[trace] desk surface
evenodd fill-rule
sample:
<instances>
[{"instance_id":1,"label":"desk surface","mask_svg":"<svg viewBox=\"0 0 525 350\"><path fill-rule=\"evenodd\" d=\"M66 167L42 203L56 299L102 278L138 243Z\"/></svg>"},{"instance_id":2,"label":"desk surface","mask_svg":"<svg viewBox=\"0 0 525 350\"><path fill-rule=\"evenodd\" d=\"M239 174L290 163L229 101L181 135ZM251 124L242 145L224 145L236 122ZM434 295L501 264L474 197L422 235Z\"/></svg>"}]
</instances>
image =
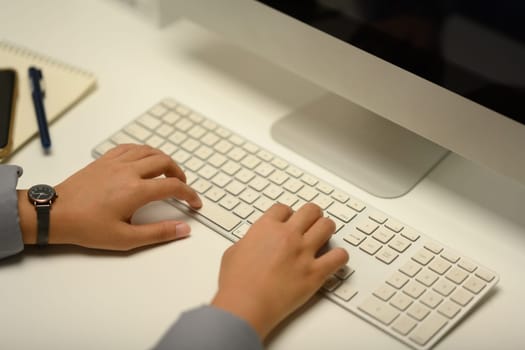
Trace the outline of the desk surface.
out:
<instances>
[{"instance_id":1,"label":"desk surface","mask_svg":"<svg viewBox=\"0 0 525 350\"><path fill-rule=\"evenodd\" d=\"M92 71L98 77L98 89L50 127L54 148L52 155L43 157L38 140L34 140L9 161L24 167L20 189L38 182L56 184L92 160L90 153L93 146L163 97L172 96L334 184L489 266L500 273L501 281L493 294L438 345L436 349L457 348L509 348L525 343L525 337L520 321L525 313L522 292L521 268L525 263L525 188L454 155L448 157L409 194L399 199L385 200L373 197L275 143L269 135L270 125L281 116L323 92L302 80L226 43L191 23L182 21L164 28L159 28L118 2L109 1L23 0L0 0L0 32L6 39ZM19 256L0 262L0 300L7 301L0 314L0 336L2 347L22 349L37 348L62 349L142 349L151 347L182 311L209 301L215 291L220 257L229 242L190 218L193 231L192 238L126 254L101 252L71 247L51 247L45 250L29 249ZM329 348L406 349L403 345L324 299L317 297L276 331L268 343L268 349L318 349L320 343ZM183 215L164 203L155 202L139 211L135 217L145 221Z\"/></svg>"}]
</instances>

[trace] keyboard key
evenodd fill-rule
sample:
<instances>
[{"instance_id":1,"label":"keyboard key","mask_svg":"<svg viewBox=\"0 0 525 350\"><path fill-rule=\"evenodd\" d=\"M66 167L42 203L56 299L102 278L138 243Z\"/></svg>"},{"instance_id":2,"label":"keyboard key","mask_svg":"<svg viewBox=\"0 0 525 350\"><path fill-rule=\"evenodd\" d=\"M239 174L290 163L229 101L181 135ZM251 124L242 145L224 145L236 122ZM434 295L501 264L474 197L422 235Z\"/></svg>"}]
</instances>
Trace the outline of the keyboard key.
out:
<instances>
[{"instance_id":1,"label":"keyboard key","mask_svg":"<svg viewBox=\"0 0 525 350\"><path fill-rule=\"evenodd\" d=\"M182 117L174 112L170 111L160 118L167 124L170 125L176 124L175 123Z\"/></svg>"},{"instance_id":2,"label":"keyboard key","mask_svg":"<svg viewBox=\"0 0 525 350\"><path fill-rule=\"evenodd\" d=\"M416 277L416 280L424 285L428 287L432 286L438 279L438 275L435 273L427 269L423 269Z\"/></svg>"},{"instance_id":3,"label":"keyboard key","mask_svg":"<svg viewBox=\"0 0 525 350\"><path fill-rule=\"evenodd\" d=\"M419 321L422 321L430 312L430 310L425 306L420 303L414 302L407 311L407 314L415 319Z\"/></svg>"},{"instance_id":4,"label":"keyboard key","mask_svg":"<svg viewBox=\"0 0 525 350\"><path fill-rule=\"evenodd\" d=\"M345 203L348 201L349 197L348 195L337 190L335 190L330 196L336 200L341 203Z\"/></svg>"},{"instance_id":5,"label":"keyboard key","mask_svg":"<svg viewBox=\"0 0 525 350\"><path fill-rule=\"evenodd\" d=\"M365 235L357 231L353 231L348 233L342 238L345 240L345 241L355 246L358 246L366 237Z\"/></svg>"},{"instance_id":6,"label":"keyboard key","mask_svg":"<svg viewBox=\"0 0 525 350\"><path fill-rule=\"evenodd\" d=\"M156 117L160 117L165 114L168 110L164 106L160 105L157 105L155 106L149 110L149 113L154 116Z\"/></svg>"},{"instance_id":7,"label":"keyboard key","mask_svg":"<svg viewBox=\"0 0 525 350\"><path fill-rule=\"evenodd\" d=\"M429 269L441 275L442 275L450 269L452 265L447 261L441 258L441 257L437 257L432 261L431 261L429 265L428 264Z\"/></svg>"},{"instance_id":8,"label":"keyboard key","mask_svg":"<svg viewBox=\"0 0 525 350\"><path fill-rule=\"evenodd\" d=\"M422 265L427 265L434 257L434 255L429 251L423 248L422 248L411 258L415 261L421 264Z\"/></svg>"},{"instance_id":9,"label":"keyboard key","mask_svg":"<svg viewBox=\"0 0 525 350\"><path fill-rule=\"evenodd\" d=\"M481 268L475 272L475 275L481 278L487 282L491 282L495 277L495 276L493 273Z\"/></svg>"},{"instance_id":10,"label":"keyboard key","mask_svg":"<svg viewBox=\"0 0 525 350\"><path fill-rule=\"evenodd\" d=\"M373 296L366 299L358 308L362 311L384 324L388 325L400 314L396 309Z\"/></svg>"},{"instance_id":11,"label":"keyboard key","mask_svg":"<svg viewBox=\"0 0 525 350\"><path fill-rule=\"evenodd\" d=\"M458 304L463 307L467 305L473 298L473 297L472 293L471 293L466 290L462 288L457 288L454 293L450 296L450 299Z\"/></svg>"},{"instance_id":12,"label":"keyboard key","mask_svg":"<svg viewBox=\"0 0 525 350\"><path fill-rule=\"evenodd\" d=\"M315 186L319 181L318 179L308 174L304 174L301 178L301 182L302 181L310 186Z\"/></svg>"},{"instance_id":13,"label":"keyboard key","mask_svg":"<svg viewBox=\"0 0 525 350\"><path fill-rule=\"evenodd\" d=\"M378 251L381 249L382 245L378 242L370 238L366 238L364 242L360 245L360 249L371 255L373 255Z\"/></svg>"},{"instance_id":14,"label":"keyboard key","mask_svg":"<svg viewBox=\"0 0 525 350\"><path fill-rule=\"evenodd\" d=\"M460 306L450 301L446 300L445 302L438 307L438 312L443 315L449 318L450 319L454 318L461 310Z\"/></svg>"},{"instance_id":15,"label":"keyboard key","mask_svg":"<svg viewBox=\"0 0 525 350\"><path fill-rule=\"evenodd\" d=\"M463 286L466 289L475 294L479 294L486 286L487 285L484 281L479 278L475 276L471 276L465 283Z\"/></svg>"},{"instance_id":16,"label":"keyboard key","mask_svg":"<svg viewBox=\"0 0 525 350\"><path fill-rule=\"evenodd\" d=\"M312 188L307 186L303 186L297 193L297 195L304 200L308 202L311 202L318 194L318 192Z\"/></svg>"},{"instance_id":17,"label":"keyboard key","mask_svg":"<svg viewBox=\"0 0 525 350\"><path fill-rule=\"evenodd\" d=\"M378 224L377 224L373 221L367 219L367 220L362 221L357 223L356 226L357 229L366 234L369 235L375 231L379 226Z\"/></svg>"},{"instance_id":18,"label":"keyboard key","mask_svg":"<svg viewBox=\"0 0 525 350\"><path fill-rule=\"evenodd\" d=\"M212 187L212 188L208 190L205 194L205 196L214 202L217 202L226 195L226 192L225 191L221 189L216 187Z\"/></svg>"},{"instance_id":19,"label":"keyboard key","mask_svg":"<svg viewBox=\"0 0 525 350\"><path fill-rule=\"evenodd\" d=\"M240 202L237 198L228 194L220 200L219 204L223 207L228 210L232 210L235 206L239 204Z\"/></svg>"},{"instance_id":20,"label":"keyboard key","mask_svg":"<svg viewBox=\"0 0 525 350\"><path fill-rule=\"evenodd\" d=\"M406 249L410 247L411 243L406 239L402 237L396 236L393 240L388 243L388 246L397 251L402 254Z\"/></svg>"},{"instance_id":21,"label":"keyboard key","mask_svg":"<svg viewBox=\"0 0 525 350\"><path fill-rule=\"evenodd\" d=\"M225 187L226 191L227 191L234 196L238 196L245 188L245 186L239 182L235 180L233 180Z\"/></svg>"},{"instance_id":22,"label":"keyboard key","mask_svg":"<svg viewBox=\"0 0 525 350\"><path fill-rule=\"evenodd\" d=\"M392 287L390 285L384 284L373 292L374 295L384 301L388 301L396 292L396 290Z\"/></svg>"},{"instance_id":23,"label":"keyboard key","mask_svg":"<svg viewBox=\"0 0 525 350\"><path fill-rule=\"evenodd\" d=\"M286 168L286 172L290 175L296 178L298 178L303 175L303 171L298 168L294 166L288 166L290 167Z\"/></svg>"},{"instance_id":24,"label":"keyboard key","mask_svg":"<svg viewBox=\"0 0 525 350\"><path fill-rule=\"evenodd\" d=\"M154 148L159 148L165 141L166 140L158 135L154 134L146 140L145 144L146 144Z\"/></svg>"},{"instance_id":25,"label":"keyboard key","mask_svg":"<svg viewBox=\"0 0 525 350\"><path fill-rule=\"evenodd\" d=\"M116 144L112 142L108 141L104 141L104 142L97 146L95 150L99 155L103 155L104 154L108 151L116 146Z\"/></svg>"},{"instance_id":26,"label":"keyboard key","mask_svg":"<svg viewBox=\"0 0 525 350\"><path fill-rule=\"evenodd\" d=\"M269 177L269 179L277 185L281 185L290 177L286 173L280 170L275 170Z\"/></svg>"},{"instance_id":27,"label":"keyboard key","mask_svg":"<svg viewBox=\"0 0 525 350\"><path fill-rule=\"evenodd\" d=\"M403 292L415 299L419 298L426 290L425 286L414 280L409 281L405 287L404 286Z\"/></svg>"},{"instance_id":28,"label":"keyboard key","mask_svg":"<svg viewBox=\"0 0 525 350\"><path fill-rule=\"evenodd\" d=\"M323 289L329 292L333 291L342 283L340 279L339 279L335 276L331 275L333 276L329 276L325 282L322 287Z\"/></svg>"},{"instance_id":29,"label":"keyboard key","mask_svg":"<svg viewBox=\"0 0 525 350\"><path fill-rule=\"evenodd\" d=\"M429 307L433 309L437 307L443 300L443 299L440 295L433 291L429 290L427 290L423 295L420 300L422 303Z\"/></svg>"},{"instance_id":30,"label":"keyboard key","mask_svg":"<svg viewBox=\"0 0 525 350\"><path fill-rule=\"evenodd\" d=\"M140 144L140 142L136 139L121 131L111 137L111 140L116 144Z\"/></svg>"},{"instance_id":31,"label":"keyboard key","mask_svg":"<svg viewBox=\"0 0 525 350\"><path fill-rule=\"evenodd\" d=\"M336 276L342 280L348 279L353 273L354 271L352 268L347 265L345 265L337 270L335 274Z\"/></svg>"},{"instance_id":32,"label":"keyboard key","mask_svg":"<svg viewBox=\"0 0 525 350\"><path fill-rule=\"evenodd\" d=\"M397 233L399 233L404 227L404 225L397 221L392 219L390 219L383 225L387 228Z\"/></svg>"},{"instance_id":33,"label":"keyboard key","mask_svg":"<svg viewBox=\"0 0 525 350\"><path fill-rule=\"evenodd\" d=\"M394 236L394 233L390 232L389 231L382 228L378 229L380 230L375 231L372 235L373 238L384 244L388 243Z\"/></svg>"},{"instance_id":34,"label":"keyboard key","mask_svg":"<svg viewBox=\"0 0 525 350\"><path fill-rule=\"evenodd\" d=\"M408 239L413 242L417 240L420 236L420 234L413 230L409 228L404 228L401 233L402 236Z\"/></svg>"},{"instance_id":35,"label":"keyboard key","mask_svg":"<svg viewBox=\"0 0 525 350\"><path fill-rule=\"evenodd\" d=\"M290 178L284 183L283 188L285 189L291 193L296 193L305 185L298 180L291 178Z\"/></svg>"},{"instance_id":36,"label":"keyboard key","mask_svg":"<svg viewBox=\"0 0 525 350\"><path fill-rule=\"evenodd\" d=\"M180 145L187 139L188 139L188 136L185 134L179 131L175 131L168 137L168 141L169 140L175 144ZM169 131L169 129L166 130ZM164 132L166 132L165 130Z\"/></svg>"},{"instance_id":37,"label":"keyboard key","mask_svg":"<svg viewBox=\"0 0 525 350\"><path fill-rule=\"evenodd\" d=\"M251 214L252 214L254 210L253 207L245 203L241 202L234 208L233 213L239 216L240 218L245 219Z\"/></svg>"},{"instance_id":38,"label":"keyboard key","mask_svg":"<svg viewBox=\"0 0 525 350\"><path fill-rule=\"evenodd\" d=\"M399 270L409 277L413 277L423 268L419 264L411 260L410 260L404 264Z\"/></svg>"},{"instance_id":39,"label":"keyboard key","mask_svg":"<svg viewBox=\"0 0 525 350\"><path fill-rule=\"evenodd\" d=\"M248 155L242 159L241 164L246 168L252 170L256 167L261 163L261 160L255 156L253 155Z\"/></svg>"},{"instance_id":40,"label":"keyboard key","mask_svg":"<svg viewBox=\"0 0 525 350\"><path fill-rule=\"evenodd\" d=\"M281 170L285 170L288 167L289 163L281 158L275 157L271 162L275 167Z\"/></svg>"},{"instance_id":41,"label":"keyboard key","mask_svg":"<svg viewBox=\"0 0 525 350\"><path fill-rule=\"evenodd\" d=\"M386 222L388 218L386 215L376 210L372 210L369 210L368 214L369 218L375 221L380 224L382 224Z\"/></svg>"},{"instance_id":42,"label":"keyboard key","mask_svg":"<svg viewBox=\"0 0 525 350\"><path fill-rule=\"evenodd\" d=\"M413 302L413 299L406 295L402 293L398 293L391 299L390 304L395 307L401 311L405 311Z\"/></svg>"},{"instance_id":43,"label":"keyboard key","mask_svg":"<svg viewBox=\"0 0 525 350\"><path fill-rule=\"evenodd\" d=\"M277 198L277 202L287 205L291 207L292 206L298 201L298 197L287 192L284 192Z\"/></svg>"},{"instance_id":44,"label":"keyboard key","mask_svg":"<svg viewBox=\"0 0 525 350\"><path fill-rule=\"evenodd\" d=\"M443 252L443 247L439 244L435 242L427 241L424 245L425 248L435 254L437 254L441 253L442 250Z\"/></svg>"},{"instance_id":45,"label":"keyboard key","mask_svg":"<svg viewBox=\"0 0 525 350\"><path fill-rule=\"evenodd\" d=\"M259 150L261 151L257 152L257 156L261 159L266 162L270 162L273 158L273 155L267 151L265 150Z\"/></svg>"},{"instance_id":46,"label":"keyboard key","mask_svg":"<svg viewBox=\"0 0 525 350\"><path fill-rule=\"evenodd\" d=\"M441 255L442 257L452 263L456 263L460 258L460 256L450 250L445 250Z\"/></svg>"},{"instance_id":47,"label":"keyboard key","mask_svg":"<svg viewBox=\"0 0 525 350\"><path fill-rule=\"evenodd\" d=\"M438 314L432 314L417 327L412 333L409 337L412 340L416 343L422 346L428 343L448 322L446 319Z\"/></svg>"},{"instance_id":48,"label":"keyboard key","mask_svg":"<svg viewBox=\"0 0 525 350\"><path fill-rule=\"evenodd\" d=\"M399 289L403 287L409 280L409 278L402 274L398 272L395 272L386 282L395 288Z\"/></svg>"},{"instance_id":49,"label":"keyboard key","mask_svg":"<svg viewBox=\"0 0 525 350\"><path fill-rule=\"evenodd\" d=\"M327 210L330 214L336 217L342 221L346 223L350 222L356 215L356 213L348 207L344 205L337 202L334 202Z\"/></svg>"},{"instance_id":50,"label":"keyboard key","mask_svg":"<svg viewBox=\"0 0 525 350\"><path fill-rule=\"evenodd\" d=\"M410 318L406 316L403 315L396 319L391 328L402 335L407 335L417 324L417 322Z\"/></svg>"},{"instance_id":51,"label":"keyboard key","mask_svg":"<svg viewBox=\"0 0 525 350\"><path fill-rule=\"evenodd\" d=\"M316 187L317 189L326 195L330 195L334 190L335 189L331 186L323 182L319 182Z\"/></svg>"},{"instance_id":52,"label":"keyboard key","mask_svg":"<svg viewBox=\"0 0 525 350\"><path fill-rule=\"evenodd\" d=\"M251 225L244 223L243 223L237 227L232 233L232 234L240 239L241 238L245 236L251 226Z\"/></svg>"},{"instance_id":53,"label":"keyboard key","mask_svg":"<svg viewBox=\"0 0 525 350\"><path fill-rule=\"evenodd\" d=\"M255 190L259 192L262 192L270 183L269 181L264 178L260 177L255 177L250 181L249 186Z\"/></svg>"},{"instance_id":54,"label":"keyboard key","mask_svg":"<svg viewBox=\"0 0 525 350\"><path fill-rule=\"evenodd\" d=\"M362 212L366 207L364 203L354 198L351 198L347 204L350 207L358 212Z\"/></svg>"},{"instance_id":55,"label":"keyboard key","mask_svg":"<svg viewBox=\"0 0 525 350\"><path fill-rule=\"evenodd\" d=\"M322 209L324 210L333 203L333 199L332 199L327 196L323 194L319 194L310 201L316 204Z\"/></svg>"},{"instance_id":56,"label":"keyboard key","mask_svg":"<svg viewBox=\"0 0 525 350\"><path fill-rule=\"evenodd\" d=\"M352 285L349 281L345 281L334 291L334 295L335 295L344 301L350 301L358 292Z\"/></svg>"},{"instance_id":57,"label":"keyboard key","mask_svg":"<svg viewBox=\"0 0 525 350\"><path fill-rule=\"evenodd\" d=\"M206 199L201 197L203 204L202 208L196 211L198 214L203 216L214 223L218 225L227 231L230 231L241 222L239 218L234 215L220 206Z\"/></svg>"},{"instance_id":58,"label":"keyboard key","mask_svg":"<svg viewBox=\"0 0 525 350\"><path fill-rule=\"evenodd\" d=\"M389 264L396 260L399 255L398 253L397 253L393 250L392 249L385 246L377 253L376 258L383 262L387 264Z\"/></svg>"},{"instance_id":59,"label":"keyboard key","mask_svg":"<svg viewBox=\"0 0 525 350\"><path fill-rule=\"evenodd\" d=\"M433 290L446 297L456 288L454 284L451 282L445 279L440 279L432 288L434 289Z\"/></svg>"},{"instance_id":60,"label":"keyboard key","mask_svg":"<svg viewBox=\"0 0 525 350\"><path fill-rule=\"evenodd\" d=\"M463 270L456 267L453 267L446 275L447 278L457 284L461 284L468 276L467 272Z\"/></svg>"},{"instance_id":61,"label":"keyboard key","mask_svg":"<svg viewBox=\"0 0 525 350\"><path fill-rule=\"evenodd\" d=\"M217 128L217 124L214 122L210 120L205 120L201 125L207 129L211 131L212 131Z\"/></svg>"},{"instance_id":62,"label":"keyboard key","mask_svg":"<svg viewBox=\"0 0 525 350\"><path fill-rule=\"evenodd\" d=\"M471 261L466 258L461 258L457 265L467 271L471 273L475 271L477 269L477 265L475 264Z\"/></svg>"}]
</instances>

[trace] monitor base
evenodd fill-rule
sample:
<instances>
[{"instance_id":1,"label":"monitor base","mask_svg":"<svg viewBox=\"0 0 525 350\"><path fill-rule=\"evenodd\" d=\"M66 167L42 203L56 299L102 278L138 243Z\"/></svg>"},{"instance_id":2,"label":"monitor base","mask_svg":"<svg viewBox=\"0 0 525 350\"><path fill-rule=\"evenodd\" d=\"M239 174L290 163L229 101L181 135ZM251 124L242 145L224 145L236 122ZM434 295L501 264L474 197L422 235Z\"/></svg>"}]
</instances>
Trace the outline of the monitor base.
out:
<instances>
[{"instance_id":1,"label":"monitor base","mask_svg":"<svg viewBox=\"0 0 525 350\"><path fill-rule=\"evenodd\" d=\"M278 142L370 193L381 198L397 198L407 193L448 154L447 150L420 136L360 106L333 94L327 94L321 98L300 108L276 122L272 127L272 136Z\"/></svg>"}]
</instances>

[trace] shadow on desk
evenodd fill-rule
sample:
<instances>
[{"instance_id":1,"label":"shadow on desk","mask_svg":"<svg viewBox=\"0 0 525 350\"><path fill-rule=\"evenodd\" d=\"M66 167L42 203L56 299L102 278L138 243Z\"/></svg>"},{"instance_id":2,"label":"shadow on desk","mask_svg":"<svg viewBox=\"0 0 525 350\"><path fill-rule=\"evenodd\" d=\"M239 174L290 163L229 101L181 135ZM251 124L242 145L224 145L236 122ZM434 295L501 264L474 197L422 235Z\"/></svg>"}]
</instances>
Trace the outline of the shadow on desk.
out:
<instances>
[{"instance_id":1,"label":"shadow on desk","mask_svg":"<svg viewBox=\"0 0 525 350\"><path fill-rule=\"evenodd\" d=\"M454 154L450 154L445 160L428 175L428 180L447 191L452 193L461 200L468 201L471 206L481 208L489 214L498 216L516 225L525 229L525 215L523 215L525 206L525 186L518 183L510 179L494 173L490 170L477 165Z\"/></svg>"}]
</instances>

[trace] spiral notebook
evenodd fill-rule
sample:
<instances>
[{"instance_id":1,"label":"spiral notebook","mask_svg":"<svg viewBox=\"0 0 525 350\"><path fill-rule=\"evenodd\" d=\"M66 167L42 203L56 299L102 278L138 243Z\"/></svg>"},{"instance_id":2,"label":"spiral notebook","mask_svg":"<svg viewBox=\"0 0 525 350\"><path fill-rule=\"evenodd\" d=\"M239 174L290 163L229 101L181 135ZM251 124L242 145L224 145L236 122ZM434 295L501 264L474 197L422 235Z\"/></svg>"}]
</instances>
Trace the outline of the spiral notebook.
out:
<instances>
[{"instance_id":1,"label":"spiral notebook","mask_svg":"<svg viewBox=\"0 0 525 350\"><path fill-rule=\"evenodd\" d=\"M28 74L28 69L31 65L42 69L46 96L44 100L48 123L50 124L95 89L96 79L94 75L81 69L23 47L4 41L0 41L0 68L11 68L17 70L18 80L18 96L14 124L13 145L11 155L17 150L38 134L38 127L32 102Z\"/></svg>"}]
</instances>

